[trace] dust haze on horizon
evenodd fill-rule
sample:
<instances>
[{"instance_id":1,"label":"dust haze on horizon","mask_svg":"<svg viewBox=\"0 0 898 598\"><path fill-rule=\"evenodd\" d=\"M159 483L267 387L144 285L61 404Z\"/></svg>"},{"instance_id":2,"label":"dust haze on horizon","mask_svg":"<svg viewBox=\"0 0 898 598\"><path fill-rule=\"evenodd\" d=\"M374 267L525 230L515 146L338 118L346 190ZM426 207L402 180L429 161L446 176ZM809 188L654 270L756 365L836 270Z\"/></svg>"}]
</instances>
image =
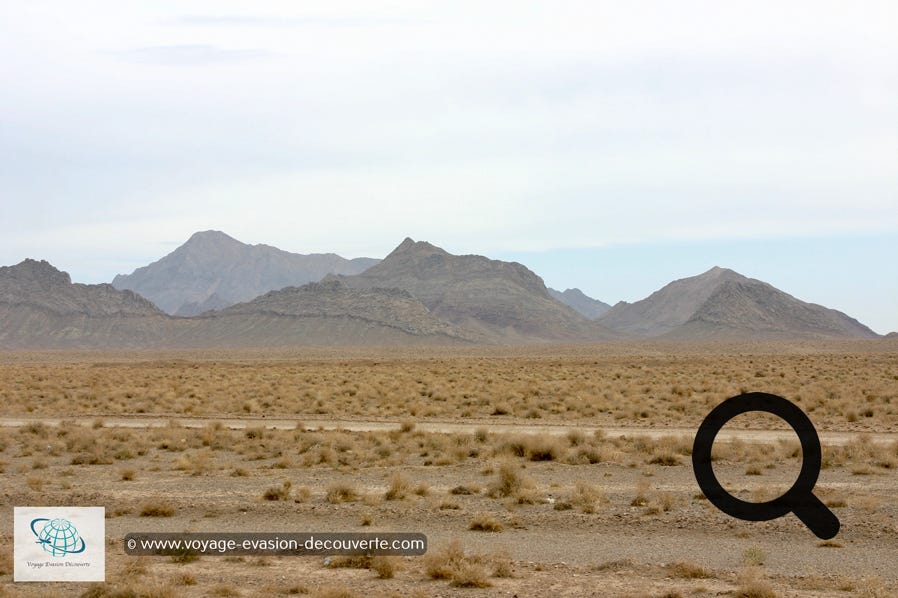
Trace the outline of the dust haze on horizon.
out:
<instances>
[{"instance_id":1,"label":"dust haze on horizon","mask_svg":"<svg viewBox=\"0 0 898 598\"><path fill-rule=\"evenodd\" d=\"M898 7L894 3L650 2L636 6L607 2L565 2L529 7L515 3L349 2L342 3L96 2L77 7L60 2L10 4L0 25L4 92L0 100L0 265L15 264L27 257L48 260L80 282L107 282L170 253L197 230L219 229L246 243L266 243L294 253L335 252L345 257L383 257L406 236L432 242L456 254L474 253L524 263L559 291L573 286L607 303L638 300L675 278L694 276L717 264L762 279L800 298L848 312L881 334L898 329L898 152Z\"/></svg>"}]
</instances>

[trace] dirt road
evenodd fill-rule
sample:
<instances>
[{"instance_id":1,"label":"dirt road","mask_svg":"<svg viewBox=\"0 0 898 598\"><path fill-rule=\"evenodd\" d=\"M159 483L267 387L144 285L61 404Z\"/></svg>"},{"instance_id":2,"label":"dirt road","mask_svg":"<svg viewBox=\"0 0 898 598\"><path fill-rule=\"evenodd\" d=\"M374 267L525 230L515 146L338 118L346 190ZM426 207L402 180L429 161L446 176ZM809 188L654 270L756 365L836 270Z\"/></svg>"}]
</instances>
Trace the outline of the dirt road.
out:
<instances>
[{"instance_id":1,"label":"dirt road","mask_svg":"<svg viewBox=\"0 0 898 598\"><path fill-rule=\"evenodd\" d=\"M0 418L0 427L20 427L36 423L57 426L64 421L90 427L100 422L106 427L139 428L163 427L175 424L189 428L200 428L217 423L231 429L244 429L250 427L264 427L270 429L293 429L300 425L307 429L342 430L358 432L399 430L404 422L385 420L309 419L299 417L292 419L199 417L179 417L163 418L156 416L120 416L106 417L93 415L74 418L23 417ZM415 429L426 432L447 433L473 433L481 428L494 433L535 434L564 435L574 430L589 434L600 431L609 437L646 437L655 439L667 436L695 436L695 429L679 427L661 428L596 426L519 423L497 423L493 421L449 421L428 420L414 422ZM718 435L717 441L730 442L737 440L753 443L770 443L798 438L791 430L744 430L724 428ZM844 445L858 438L860 434L856 432L825 432L818 433L822 444L831 446ZM865 438L877 443L886 443L898 441L898 433L864 433Z\"/></svg>"}]
</instances>

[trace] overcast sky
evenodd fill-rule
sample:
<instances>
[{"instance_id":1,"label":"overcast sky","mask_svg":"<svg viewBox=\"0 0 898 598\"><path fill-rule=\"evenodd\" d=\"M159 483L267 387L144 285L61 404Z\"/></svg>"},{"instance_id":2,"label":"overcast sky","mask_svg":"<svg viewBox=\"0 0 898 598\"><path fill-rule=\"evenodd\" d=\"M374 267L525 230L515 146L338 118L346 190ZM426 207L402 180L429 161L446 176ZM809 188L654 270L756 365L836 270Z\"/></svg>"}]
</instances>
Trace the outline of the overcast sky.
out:
<instances>
[{"instance_id":1,"label":"overcast sky","mask_svg":"<svg viewBox=\"0 0 898 598\"><path fill-rule=\"evenodd\" d=\"M0 265L40 257L69 272L77 282L101 282L162 257L198 230L220 229L247 243L267 243L292 251L382 257L406 236L428 240L451 251L523 261L554 287L577 286L605 301L637 300L670 280L721 264L768 281L800 298L844 310L882 333L898 326L898 2L757 1L556 2L359 2L95 1L67 2L5 2L0 12L0 203Z\"/></svg>"}]
</instances>

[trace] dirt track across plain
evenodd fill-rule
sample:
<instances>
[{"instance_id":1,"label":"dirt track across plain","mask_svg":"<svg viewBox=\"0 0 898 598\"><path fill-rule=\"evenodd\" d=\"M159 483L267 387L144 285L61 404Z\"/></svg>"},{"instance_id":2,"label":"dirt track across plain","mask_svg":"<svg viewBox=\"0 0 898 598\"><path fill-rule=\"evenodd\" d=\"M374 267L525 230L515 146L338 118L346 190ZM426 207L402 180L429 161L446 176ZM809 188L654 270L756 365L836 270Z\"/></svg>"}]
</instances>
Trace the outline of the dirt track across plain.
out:
<instances>
[{"instance_id":1,"label":"dirt track across plain","mask_svg":"<svg viewBox=\"0 0 898 598\"><path fill-rule=\"evenodd\" d=\"M58 427L63 422L72 422L87 426L95 425L100 420L105 427L138 428L164 427L176 424L188 428L201 428L218 423L225 427L236 430L255 427L286 430L302 425L305 429L342 430L358 432L399 430L405 422L385 420L326 419L307 419L300 417L293 419L199 417L173 417L169 418L132 416L128 417L106 417L93 415L73 418L20 417L14 418L0 418L0 427L20 427L37 423ZM668 436L694 436L695 430L681 427L663 428L586 426L580 425L513 423L499 423L488 421L443 421L428 420L413 422L416 430L433 433L473 433L479 429L486 429L494 433L563 435L576 431L590 434L600 431L610 438L629 437L643 437L656 439ZM771 443L796 439L796 435L791 430L745 430L724 428L718 433L717 441L729 442L738 440L751 443ZM898 433L876 433L836 432L825 431L818 434L822 444L832 446L844 445L862 436L874 443L886 443L898 441Z\"/></svg>"}]
</instances>

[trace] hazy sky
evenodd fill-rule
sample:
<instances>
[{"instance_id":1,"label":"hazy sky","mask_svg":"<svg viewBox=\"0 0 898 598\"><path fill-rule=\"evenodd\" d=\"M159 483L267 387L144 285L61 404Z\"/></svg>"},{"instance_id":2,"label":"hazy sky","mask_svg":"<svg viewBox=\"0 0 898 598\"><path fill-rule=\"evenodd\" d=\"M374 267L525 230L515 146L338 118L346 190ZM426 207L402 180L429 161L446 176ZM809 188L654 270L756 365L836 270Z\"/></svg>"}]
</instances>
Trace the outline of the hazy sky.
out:
<instances>
[{"instance_id":1,"label":"hazy sky","mask_svg":"<svg viewBox=\"0 0 898 598\"><path fill-rule=\"evenodd\" d=\"M721 264L763 279L803 299L842 309L882 333L898 327L898 3L861 1L453 2L80 1L4 2L0 12L0 265L42 257L83 282L103 282L167 254L196 230L220 229L245 242L266 243L297 252L334 251L346 256L383 256L408 235L456 251L525 262L554 287L577 286L607 302L639 299L665 282Z\"/></svg>"}]
</instances>

